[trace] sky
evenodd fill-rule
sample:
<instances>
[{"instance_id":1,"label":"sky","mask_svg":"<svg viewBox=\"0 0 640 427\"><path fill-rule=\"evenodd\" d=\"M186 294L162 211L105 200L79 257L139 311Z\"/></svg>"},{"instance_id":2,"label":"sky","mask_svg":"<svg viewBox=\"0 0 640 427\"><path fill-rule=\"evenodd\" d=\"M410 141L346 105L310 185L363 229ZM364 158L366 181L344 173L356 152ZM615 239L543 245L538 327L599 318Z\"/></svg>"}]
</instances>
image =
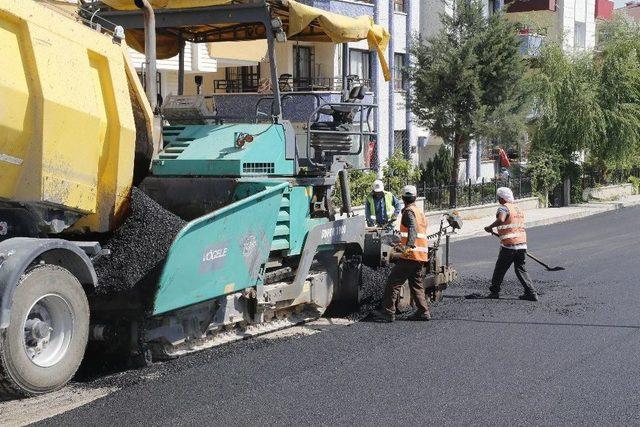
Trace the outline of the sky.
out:
<instances>
[{"instance_id":1,"label":"sky","mask_svg":"<svg viewBox=\"0 0 640 427\"><path fill-rule=\"evenodd\" d=\"M624 6L628 0L614 0L614 8L619 8Z\"/></svg>"}]
</instances>

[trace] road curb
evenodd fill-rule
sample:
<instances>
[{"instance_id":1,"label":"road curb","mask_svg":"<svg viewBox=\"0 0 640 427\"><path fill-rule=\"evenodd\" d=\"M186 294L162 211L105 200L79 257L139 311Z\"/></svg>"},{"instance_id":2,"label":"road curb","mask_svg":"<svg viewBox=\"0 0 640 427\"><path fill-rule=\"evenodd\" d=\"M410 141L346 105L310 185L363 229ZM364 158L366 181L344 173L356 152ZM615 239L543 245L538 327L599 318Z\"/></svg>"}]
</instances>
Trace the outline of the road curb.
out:
<instances>
[{"instance_id":1,"label":"road curb","mask_svg":"<svg viewBox=\"0 0 640 427\"><path fill-rule=\"evenodd\" d=\"M640 200L633 200L626 202L590 203L588 204L573 205L570 207L580 207L584 210L563 215L539 219L531 221L526 221L526 227L529 228L571 221L607 212L615 211L621 209L640 205ZM451 235L451 242L460 241L485 235L487 234L482 228L476 232L470 234L460 235Z\"/></svg>"}]
</instances>

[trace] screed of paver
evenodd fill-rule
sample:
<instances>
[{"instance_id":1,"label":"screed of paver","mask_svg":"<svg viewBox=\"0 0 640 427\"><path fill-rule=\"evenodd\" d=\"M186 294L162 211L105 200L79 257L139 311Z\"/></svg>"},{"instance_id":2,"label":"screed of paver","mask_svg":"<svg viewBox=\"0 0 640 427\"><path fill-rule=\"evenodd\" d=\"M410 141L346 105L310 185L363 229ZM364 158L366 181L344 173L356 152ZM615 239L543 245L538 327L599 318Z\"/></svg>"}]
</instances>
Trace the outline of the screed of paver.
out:
<instances>
[{"instance_id":1,"label":"screed of paver","mask_svg":"<svg viewBox=\"0 0 640 427\"><path fill-rule=\"evenodd\" d=\"M84 405L118 390L120 388L114 387L106 387L90 389L82 387L68 386L61 390L40 396L24 399L0 402L0 425L5 426L22 426L37 422Z\"/></svg>"}]
</instances>

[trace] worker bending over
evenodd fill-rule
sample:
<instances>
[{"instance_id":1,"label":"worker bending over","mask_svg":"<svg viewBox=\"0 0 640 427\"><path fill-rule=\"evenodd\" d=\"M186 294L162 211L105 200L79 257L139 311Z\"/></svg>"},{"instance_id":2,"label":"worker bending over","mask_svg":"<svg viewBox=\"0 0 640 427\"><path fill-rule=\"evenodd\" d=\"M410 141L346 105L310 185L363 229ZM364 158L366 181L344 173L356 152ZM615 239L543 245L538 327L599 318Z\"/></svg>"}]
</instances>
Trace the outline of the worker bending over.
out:
<instances>
[{"instance_id":1,"label":"worker bending over","mask_svg":"<svg viewBox=\"0 0 640 427\"><path fill-rule=\"evenodd\" d=\"M504 276L513 262L516 275L524 288L524 294L519 297L521 300L538 301L538 295L532 284L525 267L525 261L527 249L527 238L525 228L525 215L521 208L515 204L512 191L507 187L497 188L497 196L501 206L497 209L496 220L484 229L489 233L493 233L493 229L496 228L500 239L501 249L495 267L489 293L486 298L498 299Z\"/></svg>"},{"instance_id":2,"label":"worker bending over","mask_svg":"<svg viewBox=\"0 0 640 427\"><path fill-rule=\"evenodd\" d=\"M390 192L384 190L384 183L380 180L375 180L373 186L373 190L366 199L365 208L365 213L367 225L371 227L376 226L383 227L395 220L400 212L400 204L397 198Z\"/></svg>"},{"instance_id":3,"label":"worker bending over","mask_svg":"<svg viewBox=\"0 0 640 427\"><path fill-rule=\"evenodd\" d=\"M405 206L402 212L400 229L401 243L396 249L401 252L400 258L393 267L385 287L383 307L373 313L374 319L381 322L391 322L395 321L396 302L400 289L406 281L408 281L412 298L417 308L416 312L410 316L407 320L424 321L430 320L430 313L426 298L423 280L425 264L428 260L427 221L424 211L415 204L417 194L416 187L408 184L402 191L402 198Z\"/></svg>"}]
</instances>

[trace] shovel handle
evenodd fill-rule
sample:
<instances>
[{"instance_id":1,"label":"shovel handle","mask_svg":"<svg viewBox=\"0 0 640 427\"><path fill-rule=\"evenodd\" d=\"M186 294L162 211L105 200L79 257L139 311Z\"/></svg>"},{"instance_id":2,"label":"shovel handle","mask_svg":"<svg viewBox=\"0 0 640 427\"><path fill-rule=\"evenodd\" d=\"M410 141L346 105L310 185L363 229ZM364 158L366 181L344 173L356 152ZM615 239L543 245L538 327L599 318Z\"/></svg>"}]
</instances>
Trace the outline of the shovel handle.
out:
<instances>
[{"instance_id":1,"label":"shovel handle","mask_svg":"<svg viewBox=\"0 0 640 427\"><path fill-rule=\"evenodd\" d=\"M527 256L544 267L548 270L552 270L553 269L532 254L527 251L526 254ZM491 234L497 237L499 237L499 234L498 234L493 231L492 230Z\"/></svg>"}]
</instances>

